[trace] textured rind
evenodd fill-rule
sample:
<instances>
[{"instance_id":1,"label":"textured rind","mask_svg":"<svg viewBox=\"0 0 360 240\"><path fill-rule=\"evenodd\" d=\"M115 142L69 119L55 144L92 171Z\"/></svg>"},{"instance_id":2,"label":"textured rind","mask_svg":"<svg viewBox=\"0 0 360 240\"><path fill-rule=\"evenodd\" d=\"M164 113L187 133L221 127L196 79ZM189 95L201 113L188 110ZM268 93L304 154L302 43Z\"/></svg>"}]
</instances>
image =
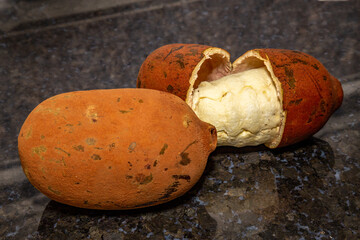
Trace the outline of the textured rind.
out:
<instances>
[{"instance_id":1,"label":"textured rind","mask_svg":"<svg viewBox=\"0 0 360 240\"><path fill-rule=\"evenodd\" d=\"M281 147L293 144L301 141L314 134L321 129L336 109L340 107L343 97L343 91L340 82L328 72L324 66L315 58L303 52L281 49L255 49L247 52L237 59L232 66L229 62L230 68L236 72L240 69L245 70L251 66L246 63L242 66L242 62L247 58L253 56L267 63L267 67L271 66L274 75L280 83L277 89L280 95L279 99L282 101L284 113L285 124L281 126L279 137L271 143L265 145L271 148ZM214 48L209 46L193 44L170 44L159 48L149 55L141 67L138 78L137 87L142 88L150 88L172 93L180 97L187 102L191 102L192 94L192 87L190 81L190 77L193 85L196 77L195 73L199 68L204 57L205 52ZM183 63L186 63L183 68L173 64L177 59L174 55L178 50L181 54ZM188 53L192 47L198 49L197 54L193 56ZM228 59L223 49L224 61ZM166 56L173 56L173 59L167 60ZM169 73L165 78L163 72Z\"/></svg>"},{"instance_id":2,"label":"textured rind","mask_svg":"<svg viewBox=\"0 0 360 240\"><path fill-rule=\"evenodd\" d=\"M273 72L280 82L283 92L283 108L286 113L286 119L285 126L281 141L277 147L287 146L301 141L309 137L314 134L322 128L336 109L340 107L343 97L343 91L340 82L328 72L326 68L315 58L305 53L297 51L281 49L254 49L253 52L258 52L260 56L271 64Z\"/></svg>"},{"instance_id":3,"label":"textured rind","mask_svg":"<svg viewBox=\"0 0 360 240\"><path fill-rule=\"evenodd\" d=\"M152 52L145 60L140 68L137 80L137 87L141 88L155 89L175 94L185 101L187 92L190 86L189 80L197 64L204 58L203 51L211 47L208 46L196 44L170 44L161 47Z\"/></svg>"},{"instance_id":4,"label":"textured rind","mask_svg":"<svg viewBox=\"0 0 360 240\"><path fill-rule=\"evenodd\" d=\"M22 126L18 139L19 154L24 172L31 183L39 190L53 200L77 207L95 209L132 209L160 204L180 196L190 189L199 179L206 165L208 156L216 147L216 131L214 127L199 120L188 105L178 97L164 92L146 89L118 89L114 90L99 90L72 92L58 95L44 101L32 111Z\"/></svg>"}]
</instances>

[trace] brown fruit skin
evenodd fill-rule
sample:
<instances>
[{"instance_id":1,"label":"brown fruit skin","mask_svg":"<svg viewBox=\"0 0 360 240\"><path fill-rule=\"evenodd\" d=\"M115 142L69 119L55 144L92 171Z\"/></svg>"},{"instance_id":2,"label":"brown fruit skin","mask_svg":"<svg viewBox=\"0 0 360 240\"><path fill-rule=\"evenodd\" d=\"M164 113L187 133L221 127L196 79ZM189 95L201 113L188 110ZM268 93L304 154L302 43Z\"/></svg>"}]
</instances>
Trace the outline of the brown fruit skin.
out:
<instances>
[{"instance_id":1,"label":"brown fruit skin","mask_svg":"<svg viewBox=\"0 0 360 240\"><path fill-rule=\"evenodd\" d=\"M271 64L273 72L280 82L283 90L283 108L286 113L286 119L284 132L280 144L276 147L281 147L293 144L301 141L313 135L323 127L330 117L333 112L340 107L343 99L343 91L340 82L328 72L324 66L315 58L303 52L281 49L255 49L263 59L268 59Z\"/></svg>"},{"instance_id":2,"label":"brown fruit skin","mask_svg":"<svg viewBox=\"0 0 360 240\"><path fill-rule=\"evenodd\" d=\"M145 60L140 68L137 80L137 88L144 88L160 90L174 94L185 100L190 85L189 82L190 77L195 67L204 56L203 51L211 47L197 44L170 44L161 47L152 52Z\"/></svg>"},{"instance_id":3,"label":"brown fruit skin","mask_svg":"<svg viewBox=\"0 0 360 240\"><path fill-rule=\"evenodd\" d=\"M264 60L270 62L275 75L281 83L283 99L283 110L287 113L285 128L280 143L272 148L287 146L301 141L313 135L322 128L335 110L340 107L343 97L343 91L340 82L328 72L324 66L315 58L302 52L282 49L257 49L249 51L256 52ZM189 80L196 66L204 56L204 54L198 54L212 47L204 45L190 44L173 44L163 46L150 54L141 67L137 82L137 88L149 88L174 93L186 101L188 89L190 85ZM180 72L178 67L174 67L176 48L182 50L182 61L186 63L190 62L191 64L184 64ZM188 52L191 47L198 49L196 56L191 56ZM174 60L168 61L164 56L174 56ZM176 90L168 87L176 84ZM160 75L164 72L167 72L167 77Z\"/></svg>"},{"instance_id":4,"label":"brown fruit skin","mask_svg":"<svg viewBox=\"0 0 360 240\"><path fill-rule=\"evenodd\" d=\"M22 167L29 181L39 190L51 199L66 204L82 208L116 210L140 208L164 203L182 195L198 181L206 165L208 156L216 147L216 131L214 127L199 120L187 104L174 95L154 90L144 89L117 89L115 90L98 90L64 93L45 100L32 111L22 126L18 139L18 146Z\"/></svg>"}]
</instances>

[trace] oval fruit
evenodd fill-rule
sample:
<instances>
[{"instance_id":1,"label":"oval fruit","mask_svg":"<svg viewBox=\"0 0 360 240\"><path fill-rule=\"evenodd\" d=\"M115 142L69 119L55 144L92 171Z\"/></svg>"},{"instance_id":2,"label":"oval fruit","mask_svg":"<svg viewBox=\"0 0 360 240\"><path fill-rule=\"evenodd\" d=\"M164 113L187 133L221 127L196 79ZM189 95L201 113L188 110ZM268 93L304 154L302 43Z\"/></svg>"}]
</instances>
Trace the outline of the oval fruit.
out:
<instances>
[{"instance_id":1,"label":"oval fruit","mask_svg":"<svg viewBox=\"0 0 360 240\"><path fill-rule=\"evenodd\" d=\"M171 44L159 48L149 55L140 68L137 83L137 88L150 88L169 92L177 95L187 102L196 113L201 120L208 122L216 127L218 136L218 145L228 145L238 147L263 144L271 148L281 147L296 143L305 139L314 134L321 129L336 109L340 107L343 97L343 92L340 82L330 74L320 62L310 55L297 51L281 49L255 49L249 51L231 63L229 53L222 49L208 46L193 44Z\"/></svg>"},{"instance_id":2,"label":"oval fruit","mask_svg":"<svg viewBox=\"0 0 360 240\"><path fill-rule=\"evenodd\" d=\"M216 131L214 127L200 120L186 103L174 95L168 93L146 89L118 89L114 90L96 90L65 93L49 98L37 106L30 114L22 126L18 140L19 153L23 169L30 182L39 190L53 200L77 207L95 209L132 209L160 204L180 196L190 189L199 179L206 165L208 156L216 147Z\"/></svg>"}]
</instances>

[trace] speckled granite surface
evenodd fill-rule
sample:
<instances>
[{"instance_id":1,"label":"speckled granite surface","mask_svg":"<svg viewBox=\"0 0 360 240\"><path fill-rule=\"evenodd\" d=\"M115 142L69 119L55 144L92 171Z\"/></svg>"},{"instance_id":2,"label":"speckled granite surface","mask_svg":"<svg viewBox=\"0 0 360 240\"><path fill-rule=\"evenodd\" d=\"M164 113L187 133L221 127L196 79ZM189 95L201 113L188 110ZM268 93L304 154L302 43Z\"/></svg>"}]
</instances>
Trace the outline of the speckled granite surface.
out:
<instances>
[{"instance_id":1,"label":"speckled granite surface","mask_svg":"<svg viewBox=\"0 0 360 240\"><path fill-rule=\"evenodd\" d=\"M174 1L144 1L100 11L25 24L1 35L0 42L0 239L356 239L360 238L360 159L360 118L359 27L360 5L358 1L234 1ZM221 47L229 51L235 59L247 50L260 47L287 48L306 52L316 57L342 82L345 94L343 105L333 116L324 128L311 139L290 147L274 150L258 147L241 149L221 147L211 154L205 173L196 186L184 196L166 204L150 208L131 211L97 211L74 208L51 201L32 187L23 174L17 152L17 135L25 118L37 104L49 97L62 92L89 89L135 87L137 72L146 55L161 45L175 42L206 44Z\"/></svg>"}]
</instances>

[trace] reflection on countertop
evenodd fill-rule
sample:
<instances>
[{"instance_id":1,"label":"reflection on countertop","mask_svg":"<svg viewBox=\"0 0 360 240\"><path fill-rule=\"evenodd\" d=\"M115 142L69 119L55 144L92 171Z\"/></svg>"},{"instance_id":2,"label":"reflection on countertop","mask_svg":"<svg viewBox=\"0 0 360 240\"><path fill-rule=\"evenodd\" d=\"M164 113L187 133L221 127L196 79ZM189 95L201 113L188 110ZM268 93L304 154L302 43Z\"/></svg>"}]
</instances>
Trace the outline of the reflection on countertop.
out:
<instances>
[{"instance_id":1,"label":"reflection on countertop","mask_svg":"<svg viewBox=\"0 0 360 240\"><path fill-rule=\"evenodd\" d=\"M345 196L341 178L333 168L335 162L333 151L327 142L314 138L297 145L286 149L272 151L262 148L247 148L241 149L220 147L211 155L205 173L197 185L188 193L184 196L166 204L154 207L129 211L100 211L75 208L50 201L43 212L38 229L39 236L54 239L100 239L101 235L105 239L229 239L260 238L269 239L273 238L282 239L289 235L298 238L302 237L306 239L316 236L328 238L335 233L341 238L352 236L350 229L356 229L356 221L345 222L342 230L338 227L345 217L356 220L357 216L351 216L355 206L348 206L347 202L356 201L356 196L349 197ZM347 185L347 191L356 191L356 185Z\"/></svg>"},{"instance_id":2,"label":"reflection on countertop","mask_svg":"<svg viewBox=\"0 0 360 240\"><path fill-rule=\"evenodd\" d=\"M114 0L104 1L103 5L91 5L99 1L87 1L89 6L83 7L86 1L79 1L79 7L66 0L67 4L50 6L52 1L35 1L31 2L6 0L0 3L0 110L0 239L358 239L360 235L360 164L358 156L360 152L360 85L358 36L360 1L318 1L306 2L278 0L273 1L157 0L138 1ZM17 151L17 135L23 122L32 109L42 101L56 94L78 90L135 87L137 73L142 62L149 53L162 45L176 42L197 43L220 47L229 51L234 59L249 49L266 47L294 49L306 52L319 59L342 83L344 91L344 101L322 130L313 137L301 143L286 148L271 150L261 146L245 148L219 147L210 155L206 169L201 179L190 192L179 198L159 206L128 211L99 211L75 208L51 201L32 186L23 174ZM33 15L20 16L30 5Z\"/></svg>"}]
</instances>

